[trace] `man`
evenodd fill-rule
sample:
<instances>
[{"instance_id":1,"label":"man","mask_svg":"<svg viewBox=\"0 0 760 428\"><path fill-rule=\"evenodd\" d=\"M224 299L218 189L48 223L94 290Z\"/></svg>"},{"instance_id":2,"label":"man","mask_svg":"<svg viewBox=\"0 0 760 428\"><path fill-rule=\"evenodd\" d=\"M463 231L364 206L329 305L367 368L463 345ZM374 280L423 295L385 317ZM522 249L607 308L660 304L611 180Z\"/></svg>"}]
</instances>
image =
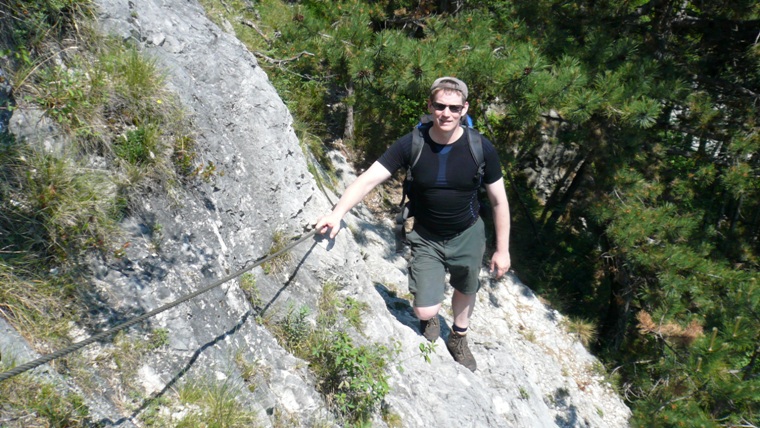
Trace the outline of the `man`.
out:
<instances>
[{"instance_id":1,"label":"man","mask_svg":"<svg viewBox=\"0 0 760 428\"><path fill-rule=\"evenodd\" d=\"M415 218L413 231L408 234L412 257L409 264L409 289L414 296L413 309L420 322L420 329L427 340L434 342L440 335L440 322L437 316L444 298L446 272L450 273L450 283L454 290L451 303L454 322L446 345L455 360L474 372L477 364L467 345L466 335L480 285L478 278L485 249L484 225L478 214L479 208L478 194L480 183L476 180L478 167L471 153L465 129L461 126L468 110L468 89L465 83L453 77L441 77L432 84L428 105L432 126L422 129L425 143L419 158L412 171L414 177L410 198L414 205ZM412 132L398 140L366 171L349 186L330 214L318 220L315 227L318 232L324 234L331 228L329 238L334 238L340 229L343 216L379 184L391 177L398 168L411 165ZM485 170L482 177L492 207L496 236L496 250L491 259L490 270L499 278L510 268L509 239L510 225L509 208L498 156L491 142L481 137L485 161Z\"/></svg>"}]
</instances>

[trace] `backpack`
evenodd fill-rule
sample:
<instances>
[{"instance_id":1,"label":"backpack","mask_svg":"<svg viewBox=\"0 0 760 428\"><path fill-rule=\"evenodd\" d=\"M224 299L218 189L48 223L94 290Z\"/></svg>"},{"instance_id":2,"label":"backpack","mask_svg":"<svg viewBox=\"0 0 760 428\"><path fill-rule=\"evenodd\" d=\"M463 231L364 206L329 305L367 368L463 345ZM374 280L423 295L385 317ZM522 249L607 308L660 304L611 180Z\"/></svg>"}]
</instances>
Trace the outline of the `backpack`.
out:
<instances>
[{"instance_id":1,"label":"backpack","mask_svg":"<svg viewBox=\"0 0 760 428\"><path fill-rule=\"evenodd\" d=\"M395 222L394 233L396 240L396 253L402 253L407 242L406 237L405 223L407 219L414 216L411 204L412 200L406 201L406 197L410 194L412 186L413 178L412 170L420 158L424 143L424 138L423 131L431 126L424 116L422 120L415 128L412 135L411 162L407 167L405 179L402 188L402 197L399 205L400 211L397 215ZM472 126L471 120L468 115L467 123L462 125L466 135L471 155L478 167L474 180L480 184L480 193L484 192L482 180L485 172L485 161L483 151L481 136ZM485 204L481 203L481 209Z\"/></svg>"}]
</instances>

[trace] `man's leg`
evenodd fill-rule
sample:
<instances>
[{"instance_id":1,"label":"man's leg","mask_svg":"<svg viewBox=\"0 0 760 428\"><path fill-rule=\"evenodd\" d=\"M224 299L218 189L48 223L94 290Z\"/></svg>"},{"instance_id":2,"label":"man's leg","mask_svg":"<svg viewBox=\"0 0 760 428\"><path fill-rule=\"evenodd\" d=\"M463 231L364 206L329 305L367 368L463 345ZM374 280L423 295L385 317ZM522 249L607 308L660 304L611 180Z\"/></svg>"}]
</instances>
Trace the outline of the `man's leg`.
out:
<instances>
[{"instance_id":1,"label":"man's leg","mask_svg":"<svg viewBox=\"0 0 760 428\"><path fill-rule=\"evenodd\" d=\"M480 287L479 275L482 265L482 258L485 250L484 227L480 218L475 225L450 242L448 264L451 275L451 283L454 290L452 298L452 310L454 318L452 329L446 344L455 361L463 365L472 371L476 371L477 365L467 343L467 332L476 301L476 294Z\"/></svg>"},{"instance_id":2,"label":"man's leg","mask_svg":"<svg viewBox=\"0 0 760 428\"><path fill-rule=\"evenodd\" d=\"M463 336L469 326L469 320L474 310L476 299L476 294L466 295L455 289L452 296L452 310L454 318L454 328L461 331L457 332ZM438 305L423 307L414 307L414 313L421 322L421 330L424 336L430 341L434 341L439 337L440 325L438 318L438 314L442 305Z\"/></svg>"},{"instance_id":3,"label":"man's leg","mask_svg":"<svg viewBox=\"0 0 760 428\"><path fill-rule=\"evenodd\" d=\"M420 236L415 230L406 235L411 245L412 255L409 265L409 290L414 295L413 310L420 322L420 331L428 341L435 342L440 336L440 321L438 315L445 292L445 268L441 256L440 243Z\"/></svg>"},{"instance_id":4,"label":"man's leg","mask_svg":"<svg viewBox=\"0 0 760 428\"><path fill-rule=\"evenodd\" d=\"M469 320L474 310L476 299L476 294L466 295L456 290L454 290L452 298L452 308L454 320L454 324L461 329L467 329L469 326Z\"/></svg>"},{"instance_id":5,"label":"man's leg","mask_svg":"<svg viewBox=\"0 0 760 428\"><path fill-rule=\"evenodd\" d=\"M452 308L454 319L454 324L450 333L449 338L446 343L448 349L455 361L463 365L474 372L477 367L474 357L469 349L466 336L470 318L473 312L476 300L476 294L467 295L455 290L452 299Z\"/></svg>"},{"instance_id":6,"label":"man's leg","mask_svg":"<svg viewBox=\"0 0 760 428\"><path fill-rule=\"evenodd\" d=\"M485 250L485 235L483 221L479 219L472 227L450 242L447 251L448 268L451 275L450 281L454 291L451 302L454 319L454 324L460 331L468 329L471 316L475 307L476 295L480 288L479 276L482 266L483 255Z\"/></svg>"}]
</instances>

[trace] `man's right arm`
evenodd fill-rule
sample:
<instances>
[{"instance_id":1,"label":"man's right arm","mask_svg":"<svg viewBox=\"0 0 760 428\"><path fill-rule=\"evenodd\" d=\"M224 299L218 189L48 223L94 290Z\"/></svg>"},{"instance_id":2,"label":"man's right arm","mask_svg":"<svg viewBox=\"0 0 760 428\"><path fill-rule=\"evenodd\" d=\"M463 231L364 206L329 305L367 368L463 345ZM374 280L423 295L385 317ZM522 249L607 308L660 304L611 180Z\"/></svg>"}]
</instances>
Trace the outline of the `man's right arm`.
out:
<instances>
[{"instance_id":1,"label":"man's right arm","mask_svg":"<svg viewBox=\"0 0 760 428\"><path fill-rule=\"evenodd\" d=\"M370 168L359 176L352 184L347 187L344 193L330 214L319 219L315 226L316 231L322 234L326 233L328 229L331 229L329 237L334 238L340 230L341 221L345 214L362 200L374 188L386 180L392 175L383 165L378 162L374 162Z\"/></svg>"}]
</instances>

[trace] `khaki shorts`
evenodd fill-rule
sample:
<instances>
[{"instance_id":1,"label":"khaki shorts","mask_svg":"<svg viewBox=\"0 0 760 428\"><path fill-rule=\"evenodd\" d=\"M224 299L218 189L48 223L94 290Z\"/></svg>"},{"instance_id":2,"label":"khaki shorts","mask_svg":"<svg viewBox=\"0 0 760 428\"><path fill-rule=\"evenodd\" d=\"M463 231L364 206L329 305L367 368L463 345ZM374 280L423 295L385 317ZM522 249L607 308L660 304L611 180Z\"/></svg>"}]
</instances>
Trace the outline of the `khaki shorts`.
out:
<instances>
[{"instance_id":1,"label":"khaki shorts","mask_svg":"<svg viewBox=\"0 0 760 428\"><path fill-rule=\"evenodd\" d=\"M411 259L408 266L409 274L409 290L414 296L414 307L427 307L437 305L443 301L446 286L445 279L446 272L450 272L450 283L453 288L466 295L476 294L480 287L479 275L485 250L484 222L479 218L474 224L464 231L450 239L443 239L429 235L420 230L415 229L406 236L411 246Z\"/></svg>"}]
</instances>

